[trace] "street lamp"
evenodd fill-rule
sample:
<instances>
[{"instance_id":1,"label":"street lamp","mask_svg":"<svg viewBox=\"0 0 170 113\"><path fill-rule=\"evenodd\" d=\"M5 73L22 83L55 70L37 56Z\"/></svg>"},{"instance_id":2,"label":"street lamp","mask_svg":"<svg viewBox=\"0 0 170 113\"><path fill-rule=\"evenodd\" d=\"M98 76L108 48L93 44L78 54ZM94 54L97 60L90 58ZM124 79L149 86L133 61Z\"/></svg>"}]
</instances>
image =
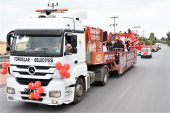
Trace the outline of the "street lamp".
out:
<instances>
[{"instance_id":1,"label":"street lamp","mask_svg":"<svg viewBox=\"0 0 170 113\"><path fill-rule=\"evenodd\" d=\"M51 3L53 4L48 4L48 7L52 7L53 10L55 6L58 6L58 3Z\"/></svg>"},{"instance_id":2,"label":"street lamp","mask_svg":"<svg viewBox=\"0 0 170 113\"><path fill-rule=\"evenodd\" d=\"M114 33L116 33L116 26L119 25L115 23L116 18L118 18L118 16L114 16L109 18L114 19L114 24L110 24L110 26L114 26Z\"/></svg>"},{"instance_id":3,"label":"street lamp","mask_svg":"<svg viewBox=\"0 0 170 113\"><path fill-rule=\"evenodd\" d=\"M136 29L136 35L138 33L138 29L142 27L138 26L135 26L132 28Z\"/></svg>"}]
</instances>

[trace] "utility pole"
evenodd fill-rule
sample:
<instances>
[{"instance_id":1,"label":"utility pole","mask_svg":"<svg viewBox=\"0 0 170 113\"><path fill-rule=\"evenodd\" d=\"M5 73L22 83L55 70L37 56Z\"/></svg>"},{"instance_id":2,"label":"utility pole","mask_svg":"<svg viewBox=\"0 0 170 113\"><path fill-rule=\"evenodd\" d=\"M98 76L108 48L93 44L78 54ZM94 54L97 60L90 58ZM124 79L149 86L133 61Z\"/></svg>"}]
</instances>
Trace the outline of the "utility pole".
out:
<instances>
[{"instance_id":1,"label":"utility pole","mask_svg":"<svg viewBox=\"0 0 170 113\"><path fill-rule=\"evenodd\" d=\"M114 24L110 24L110 26L114 26L114 33L116 33L116 26L119 24L116 24L115 20L117 20L115 19L119 17L118 16L114 16L109 18L114 19Z\"/></svg>"}]
</instances>

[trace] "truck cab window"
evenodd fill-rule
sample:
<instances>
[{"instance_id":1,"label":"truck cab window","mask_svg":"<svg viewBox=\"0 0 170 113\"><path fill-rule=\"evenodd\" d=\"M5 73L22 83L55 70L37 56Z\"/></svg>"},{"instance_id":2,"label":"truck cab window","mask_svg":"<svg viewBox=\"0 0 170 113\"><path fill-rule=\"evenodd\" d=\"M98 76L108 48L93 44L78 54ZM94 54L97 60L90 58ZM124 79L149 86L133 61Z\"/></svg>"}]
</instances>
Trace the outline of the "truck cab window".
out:
<instances>
[{"instance_id":1,"label":"truck cab window","mask_svg":"<svg viewBox=\"0 0 170 113\"><path fill-rule=\"evenodd\" d=\"M66 35L65 40L65 52L68 53L77 53L77 36L75 35Z\"/></svg>"}]
</instances>

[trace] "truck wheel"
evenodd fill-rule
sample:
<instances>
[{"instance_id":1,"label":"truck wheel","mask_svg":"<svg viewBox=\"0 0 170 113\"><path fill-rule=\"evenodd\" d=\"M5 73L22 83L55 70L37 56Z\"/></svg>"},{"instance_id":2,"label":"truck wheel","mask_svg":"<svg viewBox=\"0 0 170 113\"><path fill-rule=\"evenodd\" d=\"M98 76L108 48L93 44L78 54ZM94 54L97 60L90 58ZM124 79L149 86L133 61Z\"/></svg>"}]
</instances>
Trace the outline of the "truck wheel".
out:
<instances>
[{"instance_id":1,"label":"truck wheel","mask_svg":"<svg viewBox=\"0 0 170 113\"><path fill-rule=\"evenodd\" d=\"M102 75L103 73L103 77L102 81L99 81L99 85L103 86L106 85L106 84L108 80L108 73L109 75L107 68L106 67L102 67L101 69Z\"/></svg>"},{"instance_id":2,"label":"truck wheel","mask_svg":"<svg viewBox=\"0 0 170 113\"><path fill-rule=\"evenodd\" d=\"M74 98L73 104L76 104L80 102L84 95L85 89L85 82L84 81L80 76L77 80L75 87Z\"/></svg>"}]
</instances>

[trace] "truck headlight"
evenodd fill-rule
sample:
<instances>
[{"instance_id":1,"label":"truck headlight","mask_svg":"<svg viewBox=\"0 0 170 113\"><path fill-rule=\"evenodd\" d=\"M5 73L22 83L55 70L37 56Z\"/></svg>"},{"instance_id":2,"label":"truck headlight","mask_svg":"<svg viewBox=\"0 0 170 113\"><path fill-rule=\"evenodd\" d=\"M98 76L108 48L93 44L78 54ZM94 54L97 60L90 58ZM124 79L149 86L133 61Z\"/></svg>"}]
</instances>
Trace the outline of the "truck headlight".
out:
<instances>
[{"instance_id":1,"label":"truck headlight","mask_svg":"<svg viewBox=\"0 0 170 113\"><path fill-rule=\"evenodd\" d=\"M49 93L49 97L58 98L61 96L61 91L50 91Z\"/></svg>"},{"instance_id":2,"label":"truck headlight","mask_svg":"<svg viewBox=\"0 0 170 113\"><path fill-rule=\"evenodd\" d=\"M15 89L10 87L7 87L7 93L10 94L15 94Z\"/></svg>"}]
</instances>

